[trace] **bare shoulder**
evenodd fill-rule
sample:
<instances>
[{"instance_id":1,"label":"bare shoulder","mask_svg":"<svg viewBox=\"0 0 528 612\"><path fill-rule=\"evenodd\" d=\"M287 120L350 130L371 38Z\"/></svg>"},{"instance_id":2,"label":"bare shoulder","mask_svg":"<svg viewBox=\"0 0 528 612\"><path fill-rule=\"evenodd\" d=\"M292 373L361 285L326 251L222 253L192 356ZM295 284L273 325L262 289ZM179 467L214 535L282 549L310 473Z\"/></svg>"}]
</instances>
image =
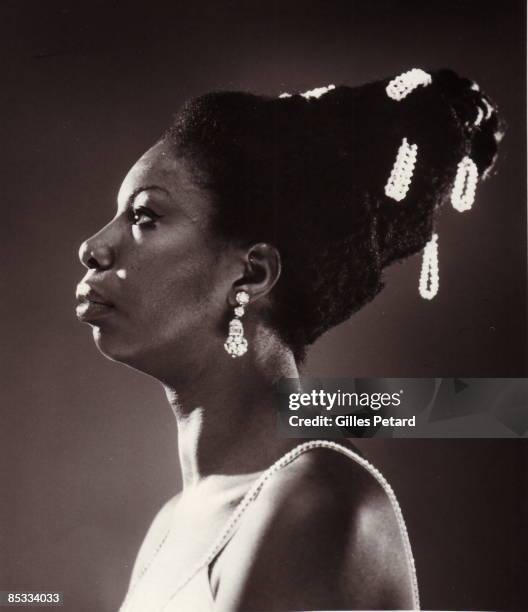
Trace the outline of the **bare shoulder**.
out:
<instances>
[{"instance_id":1,"label":"bare shoulder","mask_svg":"<svg viewBox=\"0 0 528 612\"><path fill-rule=\"evenodd\" d=\"M176 504L181 494L177 494L164 503L153 519L146 533L136 557L131 577L130 583L133 583L141 572L146 563L151 559L160 543L169 529Z\"/></svg>"},{"instance_id":2,"label":"bare shoulder","mask_svg":"<svg viewBox=\"0 0 528 612\"><path fill-rule=\"evenodd\" d=\"M222 568L230 566L229 573L222 572L218 594L221 602L222 584L225 578L224 592L229 592L229 583L236 580L235 571L244 573L231 599L227 598L225 609L274 609L412 609L412 586L404 535L390 490L382 478L361 457L357 460L328 449L315 449L297 458L294 462L273 476L249 510L228 548Z\"/></svg>"}]
</instances>

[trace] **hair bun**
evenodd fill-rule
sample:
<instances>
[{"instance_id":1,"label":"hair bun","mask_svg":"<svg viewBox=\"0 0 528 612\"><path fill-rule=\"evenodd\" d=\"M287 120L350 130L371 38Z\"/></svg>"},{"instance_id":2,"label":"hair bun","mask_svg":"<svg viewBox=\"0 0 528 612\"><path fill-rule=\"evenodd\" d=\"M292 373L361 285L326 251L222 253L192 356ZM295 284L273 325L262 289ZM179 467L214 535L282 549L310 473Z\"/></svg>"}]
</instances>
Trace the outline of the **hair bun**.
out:
<instances>
[{"instance_id":1,"label":"hair bun","mask_svg":"<svg viewBox=\"0 0 528 612\"><path fill-rule=\"evenodd\" d=\"M466 152L476 164L481 178L486 178L495 161L498 143L502 138L504 131L504 126L499 117L496 105L481 91L477 83L466 78L461 77L451 70L444 69L433 73L433 81L443 97L452 110L463 133L466 141Z\"/></svg>"}]
</instances>

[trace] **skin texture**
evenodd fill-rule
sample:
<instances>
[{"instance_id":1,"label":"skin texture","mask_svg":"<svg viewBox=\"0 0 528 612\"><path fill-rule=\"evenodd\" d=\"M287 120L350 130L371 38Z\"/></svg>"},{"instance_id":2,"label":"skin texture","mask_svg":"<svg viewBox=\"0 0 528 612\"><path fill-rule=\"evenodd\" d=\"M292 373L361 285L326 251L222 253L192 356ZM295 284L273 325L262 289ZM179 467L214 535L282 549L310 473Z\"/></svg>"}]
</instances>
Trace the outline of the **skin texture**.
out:
<instances>
[{"instance_id":1,"label":"skin texture","mask_svg":"<svg viewBox=\"0 0 528 612\"><path fill-rule=\"evenodd\" d=\"M280 253L270 244L255 244L243 247L227 244L214 233L210 195L194 184L191 169L182 158L175 158L162 143L155 144L132 168L120 188L116 216L80 247L80 259L87 269L79 294L89 286L113 306L88 322L99 350L106 356L161 380L177 422L178 442L184 490L166 504L155 519L138 554L132 580L150 560L170 522L178 546L171 561L175 576L194 564L206 552L238 503L261 472L301 441L276 437L275 386L279 378L299 376L292 352L265 323L270 293L281 272ZM410 586L400 534L386 494L363 468L324 449L300 458L275 476L252 505L235 536L212 565L210 579L216 610L353 609L409 608ZM251 297L243 321L250 348L245 357L232 360L222 348L238 290L246 290Z\"/></svg>"}]
</instances>

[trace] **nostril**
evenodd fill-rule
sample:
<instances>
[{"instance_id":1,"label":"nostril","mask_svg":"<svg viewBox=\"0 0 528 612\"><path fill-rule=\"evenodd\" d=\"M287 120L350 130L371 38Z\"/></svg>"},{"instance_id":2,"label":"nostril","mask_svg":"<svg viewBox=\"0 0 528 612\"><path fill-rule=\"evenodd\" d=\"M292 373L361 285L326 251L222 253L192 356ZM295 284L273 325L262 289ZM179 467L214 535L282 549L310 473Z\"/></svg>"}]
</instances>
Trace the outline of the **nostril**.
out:
<instances>
[{"instance_id":1,"label":"nostril","mask_svg":"<svg viewBox=\"0 0 528 612\"><path fill-rule=\"evenodd\" d=\"M90 256L86 261L87 268L94 269L99 267L97 260L92 256Z\"/></svg>"}]
</instances>

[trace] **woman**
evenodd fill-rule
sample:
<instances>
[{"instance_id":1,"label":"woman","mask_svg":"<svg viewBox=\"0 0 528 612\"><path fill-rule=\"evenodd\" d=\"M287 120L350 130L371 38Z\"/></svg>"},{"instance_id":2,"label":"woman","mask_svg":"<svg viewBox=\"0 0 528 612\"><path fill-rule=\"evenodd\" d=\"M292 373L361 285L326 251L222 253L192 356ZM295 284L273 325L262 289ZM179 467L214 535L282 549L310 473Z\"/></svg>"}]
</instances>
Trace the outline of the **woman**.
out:
<instances>
[{"instance_id":1,"label":"woman","mask_svg":"<svg viewBox=\"0 0 528 612\"><path fill-rule=\"evenodd\" d=\"M429 245L421 292L431 298L437 281L432 233L434 212L446 198L461 209L470 207L476 179L487 174L493 162L500 133L496 110L476 85L448 71L428 73L415 69L396 78L355 88L330 86L301 94L270 98L235 92L212 93L190 101L180 110L168 132L131 168L120 189L116 217L80 247L80 260L89 270L77 289L79 318L91 325L97 346L104 355L159 379L177 420L183 491L167 502L153 521L138 554L123 611L386 609L419 608L415 571L407 534L395 496L378 471L350 448L329 442L285 439L277 436L275 402L278 381L297 377L306 350L322 333L346 319L380 292L382 268Z\"/></svg>"}]
</instances>

